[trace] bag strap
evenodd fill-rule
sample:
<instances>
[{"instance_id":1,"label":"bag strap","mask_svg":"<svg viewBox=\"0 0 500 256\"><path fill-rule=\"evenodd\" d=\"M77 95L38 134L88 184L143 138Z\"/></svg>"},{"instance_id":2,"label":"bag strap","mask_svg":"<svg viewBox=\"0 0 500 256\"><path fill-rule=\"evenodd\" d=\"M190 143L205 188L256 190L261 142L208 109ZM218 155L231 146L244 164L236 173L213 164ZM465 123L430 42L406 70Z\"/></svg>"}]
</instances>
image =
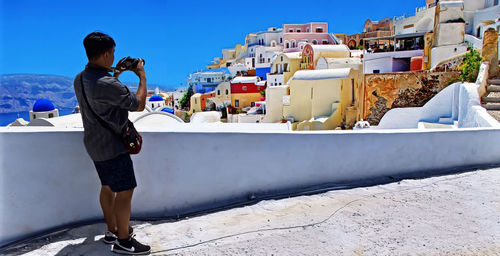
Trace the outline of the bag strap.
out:
<instances>
[{"instance_id":1,"label":"bag strap","mask_svg":"<svg viewBox=\"0 0 500 256\"><path fill-rule=\"evenodd\" d=\"M100 124L109 130L114 134L120 138L124 137L123 136L119 134L110 127L109 124L104 121L92 108L89 102L85 92L83 80L83 71L80 75L81 86L83 97L89 109L96 118Z\"/></svg>"}]
</instances>

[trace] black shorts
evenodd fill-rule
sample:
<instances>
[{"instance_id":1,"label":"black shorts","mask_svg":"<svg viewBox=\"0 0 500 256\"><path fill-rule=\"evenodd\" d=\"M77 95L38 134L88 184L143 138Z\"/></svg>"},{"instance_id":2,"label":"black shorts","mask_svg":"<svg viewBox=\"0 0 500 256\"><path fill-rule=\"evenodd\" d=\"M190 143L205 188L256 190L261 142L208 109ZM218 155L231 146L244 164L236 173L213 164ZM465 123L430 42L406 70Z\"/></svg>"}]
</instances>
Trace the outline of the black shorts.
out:
<instances>
[{"instance_id":1,"label":"black shorts","mask_svg":"<svg viewBox=\"0 0 500 256\"><path fill-rule=\"evenodd\" d=\"M115 158L106 161L94 162L96 169L102 185L106 185L110 187L113 192L119 192L134 189L137 185L134 173L133 164L129 154L122 154Z\"/></svg>"}]
</instances>

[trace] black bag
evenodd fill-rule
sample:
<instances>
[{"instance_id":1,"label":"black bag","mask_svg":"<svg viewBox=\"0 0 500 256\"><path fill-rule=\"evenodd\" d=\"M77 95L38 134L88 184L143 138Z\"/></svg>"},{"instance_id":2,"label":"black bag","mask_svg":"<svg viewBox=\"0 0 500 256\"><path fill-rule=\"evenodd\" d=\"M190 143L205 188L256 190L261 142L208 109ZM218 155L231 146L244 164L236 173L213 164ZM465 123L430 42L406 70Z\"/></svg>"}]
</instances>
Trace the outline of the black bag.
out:
<instances>
[{"instance_id":1,"label":"black bag","mask_svg":"<svg viewBox=\"0 0 500 256\"><path fill-rule=\"evenodd\" d=\"M89 103L85 93L83 82L83 72L80 76L83 97L85 100L90 110L96 118L100 123L101 125L105 127L120 138L124 144L125 148L127 148L130 154L138 154L142 147L142 137L139 133L135 128L133 124L130 120L127 121L127 125L125 134L121 135L116 133L100 116L95 113Z\"/></svg>"}]
</instances>

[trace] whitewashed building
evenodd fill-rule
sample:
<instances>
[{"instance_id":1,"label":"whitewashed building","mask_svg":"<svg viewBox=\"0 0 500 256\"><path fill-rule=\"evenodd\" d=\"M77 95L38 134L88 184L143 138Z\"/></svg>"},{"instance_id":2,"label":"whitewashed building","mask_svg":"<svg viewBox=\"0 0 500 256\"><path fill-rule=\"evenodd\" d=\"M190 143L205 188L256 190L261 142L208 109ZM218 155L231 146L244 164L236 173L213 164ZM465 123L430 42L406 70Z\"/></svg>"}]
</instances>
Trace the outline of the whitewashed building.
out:
<instances>
[{"instance_id":1,"label":"whitewashed building","mask_svg":"<svg viewBox=\"0 0 500 256\"><path fill-rule=\"evenodd\" d=\"M58 117L59 113L58 109L56 109L51 101L45 98L40 98L35 102L31 111L29 112L30 120L31 121L42 118L51 118Z\"/></svg>"}]
</instances>

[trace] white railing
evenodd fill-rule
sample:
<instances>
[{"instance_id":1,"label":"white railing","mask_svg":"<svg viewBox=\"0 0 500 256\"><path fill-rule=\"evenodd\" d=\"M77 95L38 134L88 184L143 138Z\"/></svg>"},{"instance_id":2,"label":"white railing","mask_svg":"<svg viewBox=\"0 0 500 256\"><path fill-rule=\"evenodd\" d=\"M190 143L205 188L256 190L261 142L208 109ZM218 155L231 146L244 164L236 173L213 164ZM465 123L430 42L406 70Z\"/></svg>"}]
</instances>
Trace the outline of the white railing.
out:
<instances>
[{"instance_id":1,"label":"white railing","mask_svg":"<svg viewBox=\"0 0 500 256\"><path fill-rule=\"evenodd\" d=\"M464 38L465 42L467 42L469 46L473 47L475 49L482 49L483 43L482 39L480 39L472 35L466 34Z\"/></svg>"}]
</instances>

